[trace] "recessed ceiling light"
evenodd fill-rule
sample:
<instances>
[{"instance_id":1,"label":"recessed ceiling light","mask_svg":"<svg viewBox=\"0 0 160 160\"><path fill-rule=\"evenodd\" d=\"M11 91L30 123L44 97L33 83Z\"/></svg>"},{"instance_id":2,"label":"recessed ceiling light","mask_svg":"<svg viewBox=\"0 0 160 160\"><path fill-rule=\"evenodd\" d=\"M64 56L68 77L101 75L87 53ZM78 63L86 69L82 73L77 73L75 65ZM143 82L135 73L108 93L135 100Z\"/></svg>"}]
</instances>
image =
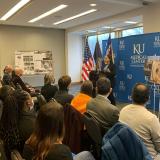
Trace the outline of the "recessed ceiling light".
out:
<instances>
[{"instance_id":1,"label":"recessed ceiling light","mask_svg":"<svg viewBox=\"0 0 160 160\"><path fill-rule=\"evenodd\" d=\"M132 21L126 21L123 23L132 24L136 24L138 22Z\"/></svg>"},{"instance_id":2,"label":"recessed ceiling light","mask_svg":"<svg viewBox=\"0 0 160 160\"><path fill-rule=\"evenodd\" d=\"M90 4L90 6L94 7L98 5L96 4L92 3L94 4Z\"/></svg>"},{"instance_id":3,"label":"recessed ceiling light","mask_svg":"<svg viewBox=\"0 0 160 160\"><path fill-rule=\"evenodd\" d=\"M65 5L64 4L60 5L55 8L53 8L53 9L48 11L33 19L29 21L29 23L33 23L37 21L50 15L63 9L67 7L69 5Z\"/></svg>"},{"instance_id":4,"label":"recessed ceiling light","mask_svg":"<svg viewBox=\"0 0 160 160\"><path fill-rule=\"evenodd\" d=\"M97 9L93 9L86 11L76 15L68 18L54 23L54 25L56 25L69 21L80 17L91 13L97 11Z\"/></svg>"},{"instance_id":5,"label":"recessed ceiling light","mask_svg":"<svg viewBox=\"0 0 160 160\"><path fill-rule=\"evenodd\" d=\"M22 0L18 3L12 8L3 16L2 16L0 20L6 21L4 20L6 20L14 14L25 5L30 1L32 0Z\"/></svg>"}]
</instances>

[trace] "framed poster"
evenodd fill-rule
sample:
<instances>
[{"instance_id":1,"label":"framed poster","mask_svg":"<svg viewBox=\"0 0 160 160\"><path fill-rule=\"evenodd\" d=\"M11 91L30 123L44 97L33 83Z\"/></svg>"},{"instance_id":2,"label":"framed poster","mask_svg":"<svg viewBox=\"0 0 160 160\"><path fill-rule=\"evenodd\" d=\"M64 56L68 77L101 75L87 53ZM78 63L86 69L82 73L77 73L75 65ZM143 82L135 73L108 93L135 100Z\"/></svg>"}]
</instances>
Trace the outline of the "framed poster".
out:
<instances>
[{"instance_id":1,"label":"framed poster","mask_svg":"<svg viewBox=\"0 0 160 160\"><path fill-rule=\"evenodd\" d=\"M48 72L53 72L53 61L52 52L50 51L16 51L15 54L15 67L21 68L25 71L24 72L25 75L44 74Z\"/></svg>"}]
</instances>

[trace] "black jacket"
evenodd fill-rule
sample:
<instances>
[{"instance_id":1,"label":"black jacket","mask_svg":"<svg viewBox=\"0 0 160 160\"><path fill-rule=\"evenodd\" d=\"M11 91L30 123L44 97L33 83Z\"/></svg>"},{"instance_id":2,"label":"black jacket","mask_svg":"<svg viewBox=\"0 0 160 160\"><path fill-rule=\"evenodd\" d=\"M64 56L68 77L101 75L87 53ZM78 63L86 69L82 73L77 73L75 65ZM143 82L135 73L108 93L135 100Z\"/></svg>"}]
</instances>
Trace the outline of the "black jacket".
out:
<instances>
[{"instance_id":1,"label":"black jacket","mask_svg":"<svg viewBox=\"0 0 160 160\"><path fill-rule=\"evenodd\" d=\"M20 88L28 92L29 94L30 92L30 91L26 86L20 77L16 75L15 74L12 78L12 80L13 84L17 87L18 86L22 87Z\"/></svg>"},{"instance_id":2,"label":"black jacket","mask_svg":"<svg viewBox=\"0 0 160 160\"><path fill-rule=\"evenodd\" d=\"M107 70L104 70L102 71L106 77L110 80L111 84L111 87L114 88L115 82L116 69L115 64L110 63L107 68ZM104 68L105 68L105 67L104 66Z\"/></svg>"},{"instance_id":3,"label":"black jacket","mask_svg":"<svg viewBox=\"0 0 160 160\"><path fill-rule=\"evenodd\" d=\"M70 104L72 100L74 97L73 95L69 94L67 90L61 90L57 91L54 97L57 102L64 106L68 103Z\"/></svg>"},{"instance_id":4,"label":"black jacket","mask_svg":"<svg viewBox=\"0 0 160 160\"><path fill-rule=\"evenodd\" d=\"M20 114L18 126L20 137L22 141L22 148L25 142L30 136L33 131L35 123L36 117L34 113L32 112L28 112L22 111Z\"/></svg>"},{"instance_id":5,"label":"black jacket","mask_svg":"<svg viewBox=\"0 0 160 160\"><path fill-rule=\"evenodd\" d=\"M41 93L45 98L47 102L52 98L54 97L56 92L58 91L58 87L54 85L48 84L44 85L41 89Z\"/></svg>"}]
</instances>

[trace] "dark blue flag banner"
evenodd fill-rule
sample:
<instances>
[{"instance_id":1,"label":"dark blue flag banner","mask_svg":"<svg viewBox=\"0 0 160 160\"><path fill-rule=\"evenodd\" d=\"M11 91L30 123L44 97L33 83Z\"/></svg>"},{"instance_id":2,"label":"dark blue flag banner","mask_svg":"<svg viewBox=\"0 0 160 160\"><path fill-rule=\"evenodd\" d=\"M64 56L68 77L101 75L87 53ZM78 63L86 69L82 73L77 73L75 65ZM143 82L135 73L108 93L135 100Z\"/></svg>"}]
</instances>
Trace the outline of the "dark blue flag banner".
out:
<instances>
[{"instance_id":1,"label":"dark blue flag banner","mask_svg":"<svg viewBox=\"0 0 160 160\"><path fill-rule=\"evenodd\" d=\"M115 55L116 75L116 85L114 91L116 98L117 101L126 102L131 102L131 92L134 85L138 82L146 83L150 88L150 99L147 106L151 109L156 110L160 110L160 32L156 33L147 34L131 36L115 39L112 40L112 44ZM102 41L103 49L103 56L106 52L106 48L107 40Z\"/></svg>"},{"instance_id":2,"label":"dark blue flag banner","mask_svg":"<svg viewBox=\"0 0 160 160\"><path fill-rule=\"evenodd\" d=\"M102 55L99 42L97 37L97 41L95 46L94 55L93 55L95 63L96 69L97 70L101 70L102 56Z\"/></svg>"}]
</instances>

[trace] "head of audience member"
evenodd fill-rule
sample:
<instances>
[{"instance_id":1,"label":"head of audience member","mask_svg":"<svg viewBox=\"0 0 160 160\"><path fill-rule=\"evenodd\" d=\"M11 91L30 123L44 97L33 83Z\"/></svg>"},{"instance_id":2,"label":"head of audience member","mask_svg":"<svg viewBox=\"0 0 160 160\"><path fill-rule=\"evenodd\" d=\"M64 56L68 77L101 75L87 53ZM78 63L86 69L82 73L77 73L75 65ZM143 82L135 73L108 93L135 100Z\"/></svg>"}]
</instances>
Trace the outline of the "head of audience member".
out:
<instances>
[{"instance_id":1,"label":"head of audience member","mask_svg":"<svg viewBox=\"0 0 160 160\"><path fill-rule=\"evenodd\" d=\"M64 115L63 108L59 103L52 101L51 101L46 104L40 109L36 120L35 129L34 131L26 143L27 144L35 151L34 159L46 159L44 158L48 155L47 154L53 145L57 143L61 145L64 134Z\"/></svg>"},{"instance_id":2,"label":"head of audience member","mask_svg":"<svg viewBox=\"0 0 160 160\"><path fill-rule=\"evenodd\" d=\"M109 79L105 77L102 77L98 79L97 84L97 93L101 95L108 96L110 95L108 94L110 94L112 90L110 80Z\"/></svg>"},{"instance_id":3,"label":"head of audience member","mask_svg":"<svg viewBox=\"0 0 160 160\"><path fill-rule=\"evenodd\" d=\"M23 70L20 68L16 68L15 71L15 75L19 76L20 78L23 74Z\"/></svg>"},{"instance_id":4,"label":"head of audience member","mask_svg":"<svg viewBox=\"0 0 160 160\"><path fill-rule=\"evenodd\" d=\"M11 74L13 70L13 69L12 65L7 65L6 67L5 65L4 72L5 73Z\"/></svg>"},{"instance_id":5,"label":"head of audience member","mask_svg":"<svg viewBox=\"0 0 160 160\"><path fill-rule=\"evenodd\" d=\"M14 94L18 105L19 112L23 111L27 111L25 112L32 110L34 106L34 102L33 102L32 98L28 92L21 90L16 90Z\"/></svg>"},{"instance_id":6,"label":"head of audience member","mask_svg":"<svg viewBox=\"0 0 160 160\"><path fill-rule=\"evenodd\" d=\"M59 91L60 90L67 90L68 92L71 82L71 77L67 75L63 76L58 80Z\"/></svg>"},{"instance_id":7,"label":"head of audience member","mask_svg":"<svg viewBox=\"0 0 160 160\"><path fill-rule=\"evenodd\" d=\"M8 85L5 85L1 87L0 90L0 98L4 103L4 101L7 97L8 96L12 94L14 90L14 88Z\"/></svg>"},{"instance_id":8,"label":"head of audience member","mask_svg":"<svg viewBox=\"0 0 160 160\"><path fill-rule=\"evenodd\" d=\"M132 99L134 104L141 105L145 105L146 103L149 99L149 90L148 86L144 85L146 84L140 83L138 83L133 87L132 92Z\"/></svg>"},{"instance_id":9,"label":"head of audience member","mask_svg":"<svg viewBox=\"0 0 160 160\"><path fill-rule=\"evenodd\" d=\"M84 81L81 87L81 88L80 92L90 96L92 96L93 89L93 85L91 81L89 80L85 80L87 81Z\"/></svg>"},{"instance_id":10,"label":"head of audience member","mask_svg":"<svg viewBox=\"0 0 160 160\"><path fill-rule=\"evenodd\" d=\"M45 85L49 84L53 84L55 81L54 76L52 72L45 74L44 79L44 83Z\"/></svg>"}]
</instances>

